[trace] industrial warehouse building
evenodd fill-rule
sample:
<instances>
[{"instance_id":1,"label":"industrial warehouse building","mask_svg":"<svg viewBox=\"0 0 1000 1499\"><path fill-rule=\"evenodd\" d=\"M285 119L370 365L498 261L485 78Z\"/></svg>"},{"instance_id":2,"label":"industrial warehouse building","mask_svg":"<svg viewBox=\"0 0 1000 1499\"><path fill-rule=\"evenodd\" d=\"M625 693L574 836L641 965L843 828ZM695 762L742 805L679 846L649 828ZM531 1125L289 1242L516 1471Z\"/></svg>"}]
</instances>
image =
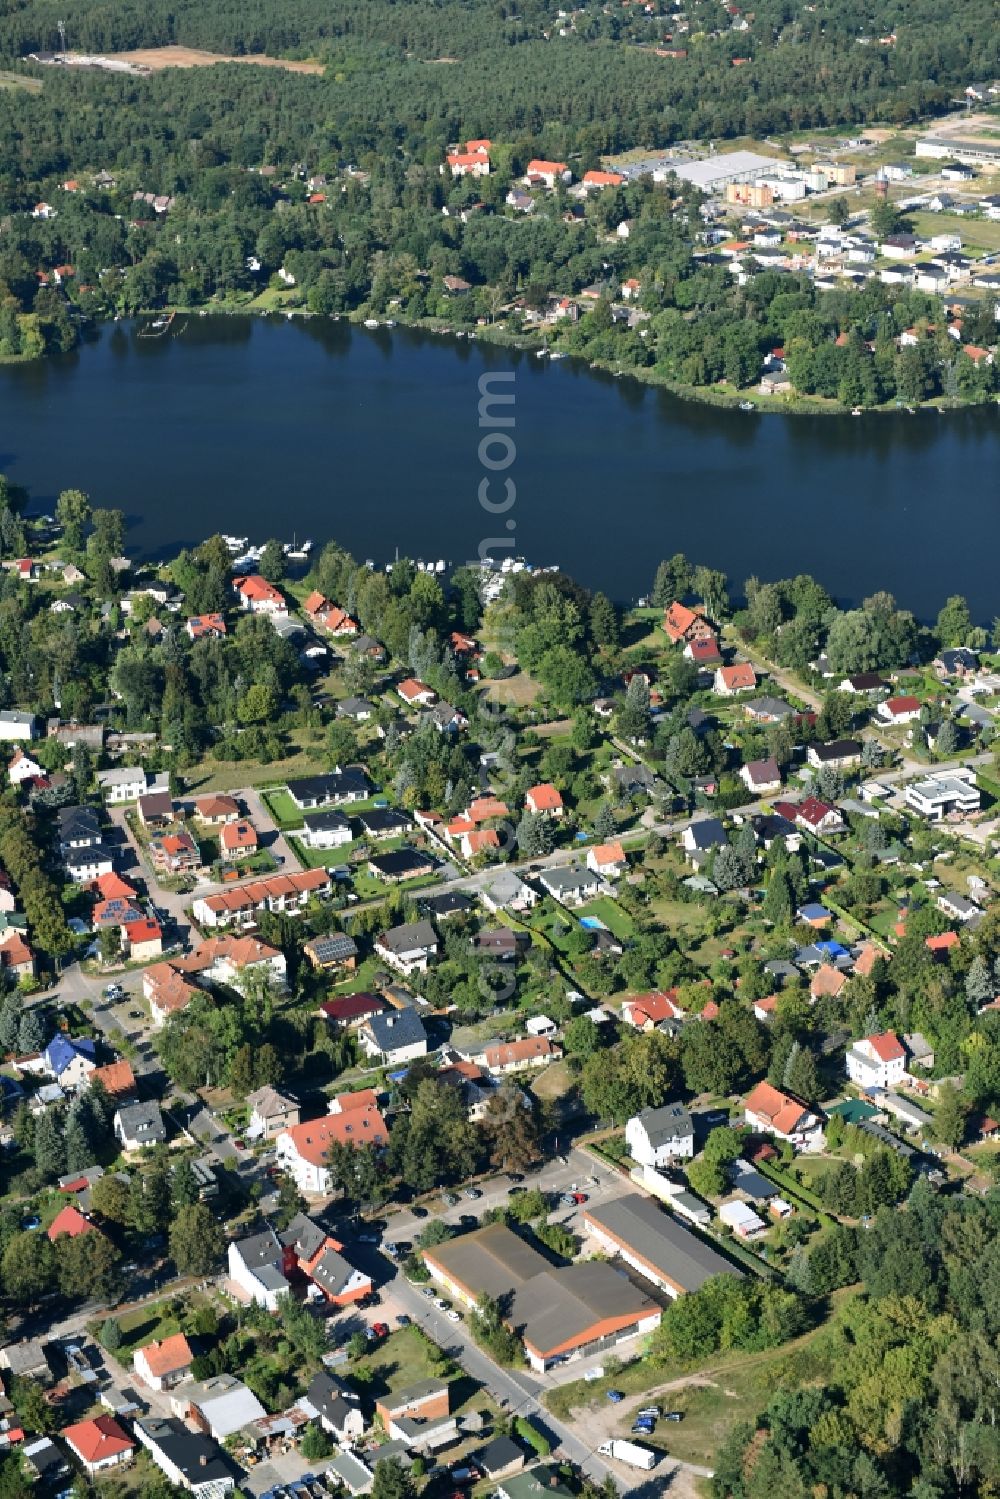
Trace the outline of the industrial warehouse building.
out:
<instances>
[{"instance_id":1,"label":"industrial warehouse building","mask_svg":"<svg viewBox=\"0 0 1000 1499\"><path fill-rule=\"evenodd\" d=\"M602 1261L588 1261L557 1268L504 1224L494 1224L424 1250L424 1260L433 1279L471 1308L483 1293L499 1302L506 1321L519 1332L530 1366L541 1373L557 1363L613 1348L623 1341L652 1331L660 1321L661 1309L624 1275Z\"/></svg>"},{"instance_id":2,"label":"industrial warehouse building","mask_svg":"<svg viewBox=\"0 0 1000 1499\"><path fill-rule=\"evenodd\" d=\"M720 1274L739 1276L743 1273L727 1259L659 1207L651 1198L634 1192L604 1205L585 1210L583 1218L588 1230L603 1250L616 1255L660 1289L672 1297L696 1291L711 1277Z\"/></svg>"}]
</instances>

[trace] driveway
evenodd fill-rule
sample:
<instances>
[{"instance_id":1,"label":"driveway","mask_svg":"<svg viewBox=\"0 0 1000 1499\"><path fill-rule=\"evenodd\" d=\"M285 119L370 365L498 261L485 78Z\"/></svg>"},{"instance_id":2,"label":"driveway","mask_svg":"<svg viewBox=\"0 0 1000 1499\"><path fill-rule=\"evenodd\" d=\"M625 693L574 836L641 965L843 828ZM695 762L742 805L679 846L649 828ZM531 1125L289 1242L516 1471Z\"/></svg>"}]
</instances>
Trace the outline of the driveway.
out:
<instances>
[{"instance_id":1,"label":"driveway","mask_svg":"<svg viewBox=\"0 0 1000 1499\"><path fill-rule=\"evenodd\" d=\"M284 836L280 831L262 801L258 792L252 788L247 788L234 794L245 806L247 814L258 831L261 846L273 855L286 872L296 872L302 867Z\"/></svg>"}]
</instances>

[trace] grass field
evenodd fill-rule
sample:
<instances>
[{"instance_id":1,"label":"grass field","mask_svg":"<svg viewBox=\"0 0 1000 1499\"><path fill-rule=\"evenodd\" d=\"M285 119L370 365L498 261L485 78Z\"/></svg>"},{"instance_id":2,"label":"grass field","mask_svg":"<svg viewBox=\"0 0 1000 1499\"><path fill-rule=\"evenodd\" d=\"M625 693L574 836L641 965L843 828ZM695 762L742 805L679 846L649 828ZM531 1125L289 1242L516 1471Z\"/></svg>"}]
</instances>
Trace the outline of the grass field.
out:
<instances>
[{"instance_id":1,"label":"grass field","mask_svg":"<svg viewBox=\"0 0 1000 1499\"><path fill-rule=\"evenodd\" d=\"M260 791L261 799L276 825L283 831L302 828L304 821L303 813L296 805L286 789L273 787Z\"/></svg>"},{"instance_id":2,"label":"grass field","mask_svg":"<svg viewBox=\"0 0 1000 1499\"><path fill-rule=\"evenodd\" d=\"M206 757L185 772L185 791L187 795L211 792L230 792L247 786L281 782L286 779L314 775L328 768L322 756L321 735L302 730L292 735L288 754L281 759L268 763L253 759L237 761L221 761Z\"/></svg>"},{"instance_id":3,"label":"grass field","mask_svg":"<svg viewBox=\"0 0 1000 1499\"><path fill-rule=\"evenodd\" d=\"M106 54L111 58L142 66L156 72L169 68L186 68L210 66L221 63L236 62L265 67L279 68L298 73L320 75L324 70L323 65L315 62L290 61L263 54L236 56L217 54L187 47L171 45L157 48L146 48L123 52Z\"/></svg>"},{"instance_id":4,"label":"grass field","mask_svg":"<svg viewBox=\"0 0 1000 1499\"><path fill-rule=\"evenodd\" d=\"M577 914L581 917L593 917L601 921L615 937L625 941L633 935L634 924L630 916L611 897L605 896L590 902L579 908Z\"/></svg>"},{"instance_id":5,"label":"grass field","mask_svg":"<svg viewBox=\"0 0 1000 1499\"><path fill-rule=\"evenodd\" d=\"M40 79L25 77L19 74L4 70L0 70L0 89L19 90L31 93L37 93L41 92L43 85Z\"/></svg>"},{"instance_id":6,"label":"grass field","mask_svg":"<svg viewBox=\"0 0 1000 1499\"><path fill-rule=\"evenodd\" d=\"M954 233L961 236L964 249L974 253L977 249L989 254L1000 249L1000 222L927 212L915 212L907 215L913 226L913 232L918 238L929 239L937 235Z\"/></svg>"}]
</instances>

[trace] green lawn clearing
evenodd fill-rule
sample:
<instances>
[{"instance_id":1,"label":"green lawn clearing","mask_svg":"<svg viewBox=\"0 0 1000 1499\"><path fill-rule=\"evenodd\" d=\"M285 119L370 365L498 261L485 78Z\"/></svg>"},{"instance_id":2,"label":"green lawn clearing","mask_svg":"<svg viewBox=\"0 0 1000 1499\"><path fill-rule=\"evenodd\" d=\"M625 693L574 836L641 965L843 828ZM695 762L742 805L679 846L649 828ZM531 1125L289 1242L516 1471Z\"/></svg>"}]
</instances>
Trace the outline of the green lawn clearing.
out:
<instances>
[{"instance_id":1,"label":"green lawn clearing","mask_svg":"<svg viewBox=\"0 0 1000 1499\"><path fill-rule=\"evenodd\" d=\"M588 903L579 908L577 916L597 918L617 938L623 941L630 938L634 931L634 923L626 911L610 896L604 896Z\"/></svg>"},{"instance_id":2,"label":"green lawn clearing","mask_svg":"<svg viewBox=\"0 0 1000 1499\"><path fill-rule=\"evenodd\" d=\"M279 787L272 787L260 791L261 801L277 826L283 831L303 827L303 813L297 806L286 789Z\"/></svg>"}]
</instances>

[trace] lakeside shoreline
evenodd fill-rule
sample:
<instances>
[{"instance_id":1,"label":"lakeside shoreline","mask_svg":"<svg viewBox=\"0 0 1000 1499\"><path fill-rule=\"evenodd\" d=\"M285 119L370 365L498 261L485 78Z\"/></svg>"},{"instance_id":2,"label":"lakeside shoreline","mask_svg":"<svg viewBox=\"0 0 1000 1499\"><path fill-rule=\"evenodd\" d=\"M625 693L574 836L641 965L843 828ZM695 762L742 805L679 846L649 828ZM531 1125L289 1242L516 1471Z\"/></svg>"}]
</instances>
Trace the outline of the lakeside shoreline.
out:
<instances>
[{"instance_id":1,"label":"lakeside shoreline","mask_svg":"<svg viewBox=\"0 0 1000 1499\"><path fill-rule=\"evenodd\" d=\"M899 415L904 412L949 414L1000 406L1000 395L972 402L942 395L911 406L901 401L854 410L828 398L799 395L793 397L764 395L755 386L739 390L693 386L661 376L654 367L623 365L557 349L558 355L589 371L597 371L615 379L630 379L684 401L728 410L741 409L748 415L821 416L827 417ZM363 329L373 314L359 310L336 314L315 313L304 307L268 307L226 304L191 307L170 304L160 309L145 310L123 317L112 316L93 320L86 326L98 330L121 321L134 323L171 314L196 318L220 316L266 319L344 322ZM469 328L431 318L414 321L398 316L391 318L377 317L378 331L394 332L396 328L471 342L477 342L535 357L546 348L544 340L491 325L479 325ZM48 354L0 356L0 366L13 368L41 363L48 358ZM171 329L164 329L164 336L171 336ZM745 411L747 401L754 410Z\"/></svg>"}]
</instances>

